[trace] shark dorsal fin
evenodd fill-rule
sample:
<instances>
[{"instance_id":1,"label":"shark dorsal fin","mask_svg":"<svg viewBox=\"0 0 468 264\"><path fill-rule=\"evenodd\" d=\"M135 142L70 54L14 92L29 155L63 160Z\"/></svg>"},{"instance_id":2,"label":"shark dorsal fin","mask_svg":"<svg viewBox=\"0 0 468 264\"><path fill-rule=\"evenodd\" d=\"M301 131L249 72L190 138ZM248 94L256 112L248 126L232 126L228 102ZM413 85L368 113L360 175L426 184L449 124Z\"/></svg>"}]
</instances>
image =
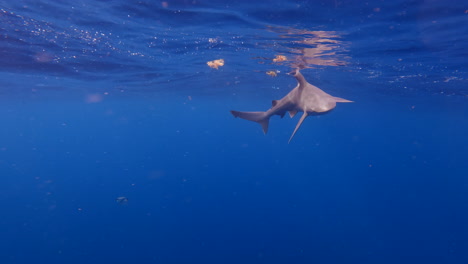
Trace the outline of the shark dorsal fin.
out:
<instances>
[{"instance_id":1,"label":"shark dorsal fin","mask_svg":"<svg viewBox=\"0 0 468 264\"><path fill-rule=\"evenodd\" d=\"M296 115L298 111L296 110L290 110L289 113L290 117L292 118Z\"/></svg>"},{"instance_id":2,"label":"shark dorsal fin","mask_svg":"<svg viewBox=\"0 0 468 264\"><path fill-rule=\"evenodd\" d=\"M297 124L294 131L293 132L288 142L288 145L292 139L297 131L301 125L302 123L308 115L307 112L304 112L304 113Z\"/></svg>"},{"instance_id":3,"label":"shark dorsal fin","mask_svg":"<svg viewBox=\"0 0 468 264\"><path fill-rule=\"evenodd\" d=\"M272 100L272 107L274 107L278 104L278 100Z\"/></svg>"}]
</instances>

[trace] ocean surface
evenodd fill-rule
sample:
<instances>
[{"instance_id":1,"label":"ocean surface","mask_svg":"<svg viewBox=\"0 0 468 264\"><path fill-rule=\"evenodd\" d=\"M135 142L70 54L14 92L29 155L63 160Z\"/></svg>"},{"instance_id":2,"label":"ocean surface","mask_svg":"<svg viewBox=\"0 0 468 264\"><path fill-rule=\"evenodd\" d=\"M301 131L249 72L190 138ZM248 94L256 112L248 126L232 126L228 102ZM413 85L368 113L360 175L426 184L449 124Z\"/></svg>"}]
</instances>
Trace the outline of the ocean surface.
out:
<instances>
[{"instance_id":1,"label":"ocean surface","mask_svg":"<svg viewBox=\"0 0 468 264\"><path fill-rule=\"evenodd\" d=\"M226 1L184 0L150 1L116 0L0 0L0 264L160 263L165 264L275 264L348 264L468 264L468 3L464 1L386 1L316 0ZM299 68L307 81L334 96L345 98L354 103L338 103L336 109L324 115L307 117L291 143L287 142L300 117L272 117L267 135L257 123L233 117L229 111L267 111L272 100L282 98L298 84L290 72ZM206 62L223 59L225 64L211 67Z\"/></svg>"}]
</instances>

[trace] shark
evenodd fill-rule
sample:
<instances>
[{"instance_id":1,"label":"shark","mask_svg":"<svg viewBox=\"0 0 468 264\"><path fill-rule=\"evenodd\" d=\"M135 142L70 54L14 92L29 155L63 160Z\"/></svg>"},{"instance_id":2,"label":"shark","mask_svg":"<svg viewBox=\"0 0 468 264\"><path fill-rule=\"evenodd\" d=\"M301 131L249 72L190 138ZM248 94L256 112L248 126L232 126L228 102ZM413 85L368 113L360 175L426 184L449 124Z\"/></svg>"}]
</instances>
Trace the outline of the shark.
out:
<instances>
[{"instance_id":1,"label":"shark","mask_svg":"<svg viewBox=\"0 0 468 264\"><path fill-rule=\"evenodd\" d=\"M305 119L311 115L319 115L327 113L336 107L336 103L349 103L354 101L352 101L330 95L317 87L309 83L300 72L299 70L296 70L291 73L296 79L298 83L297 86L281 99L272 101L272 106L269 110L262 112L245 112L230 110L231 114L236 117L259 123L262 127L264 134L266 134L268 130L269 122L271 116L278 115L283 118L287 111L292 119L298 112L303 112L303 113L288 141L289 144Z\"/></svg>"}]
</instances>

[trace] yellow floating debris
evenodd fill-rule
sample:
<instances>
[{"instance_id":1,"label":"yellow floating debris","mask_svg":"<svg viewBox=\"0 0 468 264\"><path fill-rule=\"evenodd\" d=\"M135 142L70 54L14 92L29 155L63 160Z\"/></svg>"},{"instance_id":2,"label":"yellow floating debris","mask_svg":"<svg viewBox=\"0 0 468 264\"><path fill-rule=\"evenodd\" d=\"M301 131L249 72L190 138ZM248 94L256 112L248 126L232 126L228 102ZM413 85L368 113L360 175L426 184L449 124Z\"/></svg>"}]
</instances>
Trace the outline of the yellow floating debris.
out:
<instances>
[{"instance_id":1,"label":"yellow floating debris","mask_svg":"<svg viewBox=\"0 0 468 264\"><path fill-rule=\"evenodd\" d=\"M208 61L207 64L210 67L216 69L218 69L218 67L223 66L224 66L224 60L222 59L217 59L219 60Z\"/></svg>"},{"instance_id":2,"label":"yellow floating debris","mask_svg":"<svg viewBox=\"0 0 468 264\"><path fill-rule=\"evenodd\" d=\"M287 60L286 56L282 55L276 55L276 56L273 60L273 62L282 62Z\"/></svg>"},{"instance_id":3,"label":"yellow floating debris","mask_svg":"<svg viewBox=\"0 0 468 264\"><path fill-rule=\"evenodd\" d=\"M272 77L276 77L277 76L277 72L275 71L270 71L266 72L266 74Z\"/></svg>"}]
</instances>

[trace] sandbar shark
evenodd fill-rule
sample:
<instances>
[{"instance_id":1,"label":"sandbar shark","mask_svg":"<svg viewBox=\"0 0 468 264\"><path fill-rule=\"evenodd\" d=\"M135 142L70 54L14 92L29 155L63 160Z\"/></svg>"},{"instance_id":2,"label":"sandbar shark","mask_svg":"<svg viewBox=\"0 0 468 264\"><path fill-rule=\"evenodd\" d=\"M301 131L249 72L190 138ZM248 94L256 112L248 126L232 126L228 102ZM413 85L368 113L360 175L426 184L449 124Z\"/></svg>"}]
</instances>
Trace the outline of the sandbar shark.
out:
<instances>
[{"instance_id":1,"label":"sandbar shark","mask_svg":"<svg viewBox=\"0 0 468 264\"><path fill-rule=\"evenodd\" d=\"M296 87L280 100L273 100L271 108L264 112L243 112L231 110L232 116L252 121L257 122L261 125L265 134L266 134L268 130L269 120L271 116L276 115L284 116L286 112L289 112L290 117L292 118L299 112L303 112L303 114L296 126L288 142L290 142L307 116L312 115L317 115L326 113L335 108L337 102L344 103L352 102L352 101L337 97L331 96L317 87L307 82L303 75L296 69L294 76L299 84Z\"/></svg>"}]
</instances>

